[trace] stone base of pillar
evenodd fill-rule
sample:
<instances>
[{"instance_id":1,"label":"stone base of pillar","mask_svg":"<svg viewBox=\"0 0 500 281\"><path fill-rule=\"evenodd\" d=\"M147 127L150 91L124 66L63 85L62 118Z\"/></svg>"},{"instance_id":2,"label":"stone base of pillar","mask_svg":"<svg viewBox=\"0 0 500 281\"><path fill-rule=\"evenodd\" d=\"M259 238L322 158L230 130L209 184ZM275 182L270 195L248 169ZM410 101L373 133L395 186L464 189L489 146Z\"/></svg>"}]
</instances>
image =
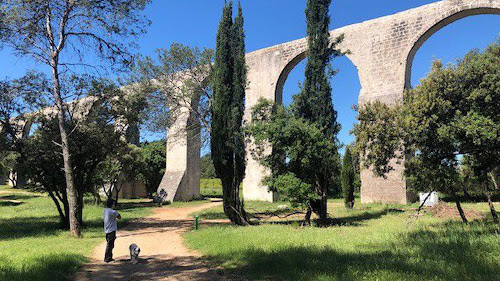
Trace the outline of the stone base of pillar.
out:
<instances>
[{"instance_id":1,"label":"stone base of pillar","mask_svg":"<svg viewBox=\"0 0 500 281\"><path fill-rule=\"evenodd\" d=\"M164 202L172 203L174 201L190 201L195 200L201 198L199 182L198 181L198 185L195 180L190 180L188 174L184 171L167 171L163 177L163 178L158 189L158 193L159 195L162 189L167 194L164 200Z\"/></svg>"},{"instance_id":2,"label":"stone base of pillar","mask_svg":"<svg viewBox=\"0 0 500 281\"><path fill-rule=\"evenodd\" d=\"M243 199L246 201L258 201L275 202L279 200L277 194L269 191L267 186L262 186L261 182L264 177L265 172L261 166L251 166L247 165L246 175L244 179L242 188L243 194Z\"/></svg>"},{"instance_id":3,"label":"stone base of pillar","mask_svg":"<svg viewBox=\"0 0 500 281\"><path fill-rule=\"evenodd\" d=\"M406 180L403 179L400 171L394 171L388 174L386 179L374 175L372 171L368 170L361 170L361 203L364 204L374 203L393 204L403 204L405 205L414 202L417 196L413 193L408 191Z\"/></svg>"}]
</instances>

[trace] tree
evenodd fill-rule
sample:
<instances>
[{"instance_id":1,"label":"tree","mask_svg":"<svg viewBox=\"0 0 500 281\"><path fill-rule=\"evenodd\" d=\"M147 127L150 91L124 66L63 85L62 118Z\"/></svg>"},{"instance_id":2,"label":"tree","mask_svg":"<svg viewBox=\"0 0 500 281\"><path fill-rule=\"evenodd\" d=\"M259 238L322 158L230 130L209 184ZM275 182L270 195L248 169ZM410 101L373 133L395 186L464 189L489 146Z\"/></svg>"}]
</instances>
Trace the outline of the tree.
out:
<instances>
[{"instance_id":1,"label":"tree","mask_svg":"<svg viewBox=\"0 0 500 281\"><path fill-rule=\"evenodd\" d=\"M232 2L224 6L223 14L217 34L217 45L212 77L213 97L211 109L212 113L211 134L211 154L217 176L222 181L223 191L224 212L231 222L238 225L245 225L249 223L239 192L240 185L244 177L245 167L245 143L242 131L242 121L244 109L244 102L246 83L246 76L245 51L242 10L240 4L238 14L233 23L232 14Z\"/></svg>"},{"instance_id":2,"label":"tree","mask_svg":"<svg viewBox=\"0 0 500 281\"><path fill-rule=\"evenodd\" d=\"M485 196L489 206L492 217L495 223L499 223L499 218L493 203L492 198L493 194L498 191L498 185L496 181L496 176L498 171L485 172L477 163L473 157L469 155L465 155L462 160L459 171L460 173L460 179L463 186L464 196L478 195Z\"/></svg>"},{"instance_id":3,"label":"tree","mask_svg":"<svg viewBox=\"0 0 500 281\"><path fill-rule=\"evenodd\" d=\"M169 49L156 49L156 58L150 57L141 57L137 58L129 78L130 82L136 85L132 90L141 93L146 96L147 104L143 117L149 130L155 132L163 132L174 124L185 111L183 109L187 108L190 112L202 126L202 140L207 142L210 129L211 116L210 107L212 96L209 87L208 78L210 74L213 57L213 50L207 49L192 48L178 43L173 43ZM177 135L169 135L169 141L175 141L182 138L188 133L182 129Z\"/></svg>"},{"instance_id":4,"label":"tree","mask_svg":"<svg viewBox=\"0 0 500 281\"><path fill-rule=\"evenodd\" d=\"M111 156L116 155L125 158L127 154L124 150L128 145L124 136L126 127L119 125L120 121L131 112L123 112L123 108L131 109L141 107L136 105L140 100L131 99L129 95L123 92L114 84L105 80L98 81L74 77L71 83L67 83L75 93L79 92L88 98L78 103L66 104L69 119L66 126L70 132L69 141L74 145L73 152L73 166L77 204L76 215L79 225L83 224L83 209L84 195L89 194L96 195L102 181L102 166ZM60 216L61 225L66 228L70 225L70 210L64 172L64 163L58 145L60 138L57 118L54 113L46 112L40 112L34 121L39 124L33 135L23 141L23 151L25 158L20 161L32 188L47 192L55 204Z\"/></svg>"},{"instance_id":5,"label":"tree","mask_svg":"<svg viewBox=\"0 0 500 281\"><path fill-rule=\"evenodd\" d=\"M97 178L98 185L105 193L108 199L113 199L115 205L118 204L119 195L125 183L129 182L133 182L137 180L142 180L146 181L146 176L144 172L146 171L146 163L143 157L141 149L133 144L128 144L122 140L121 145L112 150L108 154L105 160L101 161L98 167Z\"/></svg>"},{"instance_id":6,"label":"tree","mask_svg":"<svg viewBox=\"0 0 500 281\"><path fill-rule=\"evenodd\" d=\"M301 207L307 210L303 223L310 225L313 207L322 197L322 190L318 189L317 174L320 169L335 169L337 162L331 160L338 156L336 144L324 136L322 129L318 124L296 116L292 110L266 100L261 100L252 110L252 123L246 126L246 130L253 140L255 145L251 152L253 157L259 160L262 165L270 170L270 175L266 177L263 182L271 191L276 192L285 200L289 201L294 207ZM273 146L273 153L267 153L268 146Z\"/></svg>"},{"instance_id":7,"label":"tree","mask_svg":"<svg viewBox=\"0 0 500 281\"><path fill-rule=\"evenodd\" d=\"M342 54L335 50L335 44L341 41L342 37L338 38L334 44L330 45L329 23L330 25L329 7L332 0L308 0L307 4L306 13L308 44L307 61L304 84L301 92L294 97L293 109L296 116L317 124L323 133L324 137L333 143L337 144L335 151L338 151L338 142L337 135L340 130L340 125L337 121L337 114L333 107L331 92L332 91L329 80L333 73L329 68L329 63L332 56L338 56ZM314 173L317 189L321 199L313 204L313 209L324 222L327 218L327 199L329 186L333 185L333 180L340 170L339 156L334 156L330 159L336 164L328 167L322 167Z\"/></svg>"},{"instance_id":8,"label":"tree","mask_svg":"<svg viewBox=\"0 0 500 281\"><path fill-rule=\"evenodd\" d=\"M165 173L166 165L166 140L162 140L149 143L145 143L141 144L141 152L144 163L143 168L141 172L144 178L146 185L147 191L150 196L155 192L160 184L163 177Z\"/></svg>"},{"instance_id":9,"label":"tree","mask_svg":"<svg viewBox=\"0 0 500 281\"><path fill-rule=\"evenodd\" d=\"M344 197L345 207L351 209L354 207L355 200L354 196L355 182L356 178L355 177L355 170L353 165L353 161L350 149L347 147L344 155L342 168L341 172L341 176L342 188Z\"/></svg>"},{"instance_id":10,"label":"tree","mask_svg":"<svg viewBox=\"0 0 500 281\"><path fill-rule=\"evenodd\" d=\"M0 151L0 175L7 175L8 179L12 184L13 188L17 188L18 187L17 182L17 178L15 172L17 169L19 161L20 156L18 152L12 151L7 151Z\"/></svg>"},{"instance_id":11,"label":"tree","mask_svg":"<svg viewBox=\"0 0 500 281\"><path fill-rule=\"evenodd\" d=\"M213 179L217 178L211 157L210 153L205 155L200 158L201 174L201 178L204 179Z\"/></svg>"},{"instance_id":12,"label":"tree","mask_svg":"<svg viewBox=\"0 0 500 281\"><path fill-rule=\"evenodd\" d=\"M69 206L69 217L71 234L78 237L82 234L77 216L78 210L77 194L75 186L75 179L71 154L72 147L68 140L67 119L64 103L65 98L61 83L66 70L74 71L80 68L95 68L87 58L89 50L98 55L100 59L106 60L112 63L129 63L131 59L126 42L128 38L144 32L144 27L148 24L139 12L144 9L149 0L110 0L80 1L60 0L38 1L13 0L1 4L0 9L3 16L1 24L6 34L4 42L11 47L16 55L23 56L28 56L50 68L52 77L52 92L54 103L57 109L57 117L59 125L60 141L59 145L64 161L64 170Z\"/></svg>"},{"instance_id":13,"label":"tree","mask_svg":"<svg viewBox=\"0 0 500 281\"><path fill-rule=\"evenodd\" d=\"M500 130L498 111L500 104L499 78L500 44L492 44L484 52L472 51L456 64L445 67L440 61L435 61L428 76L422 80L420 85L405 94L404 103L391 107L379 102L364 105L359 108L359 123L354 130L357 138L356 149L361 154L363 165L368 168L372 166L375 174L383 176L393 169L391 159L405 159L405 176L410 182L411 187L417 191L438 191L451 194L455 199L456 204L463 221L467 222L457 192L466 187L460 177L461 160L466 159L472 160L476 168L474 174L484 181L483 187L487 186L485 175L491 174L499 166Z\"/></svg>"}]
</instances>

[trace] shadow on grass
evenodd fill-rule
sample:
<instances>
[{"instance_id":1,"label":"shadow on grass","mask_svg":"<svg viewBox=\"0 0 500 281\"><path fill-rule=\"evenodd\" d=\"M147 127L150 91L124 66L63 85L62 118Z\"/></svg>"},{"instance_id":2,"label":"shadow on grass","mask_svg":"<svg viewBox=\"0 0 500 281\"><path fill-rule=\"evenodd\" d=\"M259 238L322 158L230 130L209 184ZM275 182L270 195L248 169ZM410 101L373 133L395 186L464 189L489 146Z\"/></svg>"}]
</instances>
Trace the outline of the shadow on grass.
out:
<instances>
[{"instance_id":1,"label":"shadow on grass","mask_svg":"<svg viewBox=\"0 0 500 281\"><path fill-rule=\"evenodd\" d=\"M348 226L357 225L361 225L361 222L369 220L378 219L386 215L394 213L401 213L405 212L402 210L391 208L384 208L383 210L375 211L365 211L362 213L355 214L350 216L343 216L336 218L331 219L330 224L331 226L335 226L350 225Z\"/></svg>"},{"instance_id":2,"label":"shadow on grass","mask_svg":"<svg viewBox=\"0 0 500 281\"><path fill-rule=\"evenodd\" d=\"M130 210L132 209L143 208L158 207L158 204L153 202L152 199L151 201L143 202L129 202L119 203L116 209L117 211L124 210Z\"/></svg>"},{"instance_id":3,"label":"shadow on grass","mask_svg":"<svg viewBox=\"0 0 500 281\"><path fill-rule=\"evenodd\" d=\"M37 198L41 197L37 195L21 194L10 194L8 195L0 195L0 200L25 200L29 199Z\"/></svg>"},{"instance_id":4,"label":"shadow on grass","mask_svg":"<svg viewBox=\"0 0 500 281\"><path fill-rule=\"evenodd\" d=\"M0 239L2 240L23 238L26 237L51 236L57 234L58 231L63 230L59 221L59 216L47 216L45 217L20 217L4 219L0 219ZM84 229L93 228L102 228L103 224L102 220L86 220L84 223ZM125 220L123 224L128 223Z\"/></svg>"},{"instance_id":5,"label":"shadow on grass","mask_svg":"<svg viewBox=\"0 0 500 281\"><path fill-rule=\"evenodd\" d=\"M395 208L386 208L376 211L372 210L368 210L361 213L357 213L352 215L339 217L330 219L330 220L327 226L352 226L363 225L360 223L367 220L378 219L384 216L393 213L401 213L405 211ZM254 222L258 224L267 224L265 223L291 225L300 224L303 220L295 218L285 219L283 218L289 214L293 214L294 210L288 209L276 210L268 210L260 212L250 209L247 210L249 217L255 220ZM213 220L228 219L222 211L223 210L209 210L199 214L200 219ZM281 221L266 222L265 220L272 219L281 219ZM296 215L300 216L300 212Z\"/></svg>"},{"instance_id":6,"label":"shadow on grass","mask_svg":"<svg viewBox=\"0 0 500 281\"><path fill-rule=\"evenodd\" d=\"M12 266L8 259L0 256L0 280L17 281L56 281L69 280L69 276L75 273L87 260L84 256L73 254L50 254L31 259L21 267Z\"/></svg>"},{"instance_id":7,"label":"shadow on grass","mask_svg":"<svg viewBox=\"0 0 500 281\"><path fill-rule=\"evenodd\" d=\"M240 279L259 280L379 280L498 280L498 270L500 262L496 255L498 250L498 226L477 222L470 226L464 226L459 223L448 223L439 225L438 230L420 230L408 233L397 238L393 243L383 244L374 244L375 249L367 245L357 251L340 251L334 248L326 247L310 247L306 246L271 248L271 250L251 249L240 252L227 252L223 254L209 257L214 263L229 265L228 273L241 275Z\"/></svg>"},{"instance_id":8,"label":"shadow on grass","mask_svg":"<svg viewBox=\"0 0 500 281\"><path fill-rule=\"evenodd\" d=\"M0 200L0 207L5 207L18 206L22 204L24 203L20 201L1 201L1 198Z\"/></svg>"}]
</instances>

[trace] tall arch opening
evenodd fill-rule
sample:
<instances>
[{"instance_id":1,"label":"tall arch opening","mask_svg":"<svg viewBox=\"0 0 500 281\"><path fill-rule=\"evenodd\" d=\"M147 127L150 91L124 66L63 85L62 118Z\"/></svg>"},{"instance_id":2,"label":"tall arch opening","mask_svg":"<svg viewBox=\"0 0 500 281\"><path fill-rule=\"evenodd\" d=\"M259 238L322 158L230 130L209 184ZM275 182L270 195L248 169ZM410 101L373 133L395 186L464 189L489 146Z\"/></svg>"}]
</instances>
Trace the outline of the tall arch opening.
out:
<instances>
[{"instance_id":1,"label":"tall arch opening","mask_svg":"<svg viewBox=\"0 0 500 281\"><path fill-rule=\"evenodd\" d=\"M455 62L457 58L463 57L465 54L473 49L483 49L500 38L500 9L488 8L477 8L459 12L449 16L440 21L424 32L411 48L407 60L405 75L405 88L408 89L417 84L420 78L425 77L431 65L432 60L437 59L442 60L445 64Z\"/></svg>"},{"instance_id":2,"label":"tall arch opening","mask_svg":"<svg viewBox=\"0 0 500 281\"><path fill-rule=\"evenodd\" d=\"M331 78L330 81L332 88L332 97L334 108L337 112L337 121L343 126L338 136L340 142L346 145L354 141L354 137L349 133L356 121L356 113L352 107L358 103L358 98L361 87L357 69L347 56L344 56L332 59L331 65L333 70L337 70L339 72ZM299 85L303 83L305 78L305 68L307 63L307 59L304 52L293 59L285 68L281 74L276 90L275 102L281 103L287 106L291 104L293 100L293 96L299 93L300 89Z\"/></svg>"}]
</instances>

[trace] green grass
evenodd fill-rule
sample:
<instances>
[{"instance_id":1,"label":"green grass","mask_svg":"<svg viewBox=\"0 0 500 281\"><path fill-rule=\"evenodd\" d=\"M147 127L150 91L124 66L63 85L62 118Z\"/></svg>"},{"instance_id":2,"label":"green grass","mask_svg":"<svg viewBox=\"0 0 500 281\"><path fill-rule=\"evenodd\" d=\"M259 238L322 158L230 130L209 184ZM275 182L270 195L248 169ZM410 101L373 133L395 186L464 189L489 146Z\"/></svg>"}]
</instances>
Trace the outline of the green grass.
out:
<instances>
[{"instance_id":1,"label":"green grass","mask_svg":"<svg viewBox=\"0 0 500 281\"><path fill-rule=\"evenodd\" d=\"M269 216L274 215L280 215L284 213L289 213L291 209L290 204L283 202L272 203L259 201L246 201L245 204L245 209L250 216L254 217L257 215ZM224 219L228 218L224 214L222 205L215 207L211 208L192 214L193 216L198 215L200 219Z\"/></svg>"},{"instance_id":2,"label":"green grass","mask_svg":"<svg viewBox=\"0 0 500 281\"><path fill-rule=\"evenodd\" d=\"M84 211L84 220L86 224L83 234L83 239L71 238L66 230L59 230L59 221L57 211L54 204L49 197L39 195L34 193L22 192L2 186L0 190L7 193L0 193L0 280L17 281L26 281L33 280L42 281L67 280L69 276L78 270L87 261L87 257L95 246L104 240L102 221L102 207L93 205L86 205ZM145 216L151 213L148 204L144 204L138 200L139 204L133 200L126 200L119 211L123 218L119 223L119 227L123 227L130 219ZM6 200L20 201L21 204L9 205Z\"/></svg>"},{"instance_id":3,"label":"green grass","mask_svg":"<svg viewBox=\"0 0 500 281\"><path fill-rule=\"evenodd\" d=\"M211 201L207 199L203 200L199 200L183 202L177 201L167 205L163 205L163 207L178 208L192 207L199 206L206 203L210 203Z\"/></svg>"},{"instance_id":4,"label":"green grass","mask_svg":"<svg viewBox=\"0 0 500 281\"><path fill-rule=\"evenodd\" d=\"M294 224L265 224L250 227L212 226L188 233L184 236L189 247L198 250L216 265L224 267L230 275L235 273L238 279L257 280L500 280L498 273L500 266L500 227L489 222L476 221L467 226L456 220L442 220L426 215L417 219L409 217L411 207L376 205L357 205L354 210L346 210L341 203L333 200L329 212L335 216L336 226L325 228L301 228ZM465 204L465 207L487 213L487 205L482 204Z\"/></svg>"},{"instance_id":5,"label":"green grass","mask_svg":"<svg viewBox=\"0 0 500 281\"><path fill-rule=\"evenodd\" d=\"M200 191L202 196L207 197L222 197L222 185L220 179L201 179L200 186Z\"/></svg>"}]
</instances>

